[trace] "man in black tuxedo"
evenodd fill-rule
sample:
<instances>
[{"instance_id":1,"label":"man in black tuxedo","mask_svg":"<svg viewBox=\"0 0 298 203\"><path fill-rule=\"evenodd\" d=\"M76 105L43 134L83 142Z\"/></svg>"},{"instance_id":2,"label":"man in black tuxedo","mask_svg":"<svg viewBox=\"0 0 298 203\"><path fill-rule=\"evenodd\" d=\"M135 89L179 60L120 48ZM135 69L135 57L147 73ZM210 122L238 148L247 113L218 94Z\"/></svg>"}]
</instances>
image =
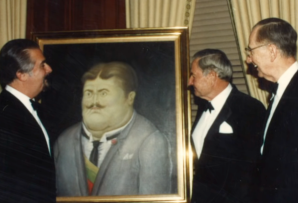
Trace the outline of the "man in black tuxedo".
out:
<instances>
[{"instance_id":1,"label":"man in black tuxedo","mask_svg":"<svg viewBox=\"0 0 298 203\"><path fill-rule=\"evenodd\" d=\"M247 63L252 63L258 71L258 76L266 79L272 82L277 88L276 92L273 92L272 97L267 112L267 118L264 125L263 136L264 141L260 150L262 155L260 167L260 189L259 198L260 202L270 203L279 202L298 202L298 107L298 65L296 59L297 46L296 48L297 33L289 23L281 19L275 18L269 18L259 21L253 28L249 38L249 44L246 49L247 53Z\"/></svg>"},{"instance_id":2,"label":"man in black tuxedo","mask_svg":"<svg viewBox=\"0 0 298 203\"><path fill-rule=\"evenodd\" d=\"M235 86L230 83L232 76L232 67L230 62L226 56L222 51L215 49L206 49L195 53L191 69L191 75L189 79L189 86L193 86L195 96L200 97L200 103L198 109L197 116L192 129L192 139L194 159L194 170L192 200L193 203L228 203L251 202L252 194L252 190L254 186L255 170L260 153L259 152L262 137L261 130L265 112L264 106L257 100L243 93L239 92Z\"/></svg>"},{"instance_id":3,"label":"man in black tuxedo","mask_svg":"<svg viewBox=\"0 0 298 203\"><path fill-rule=\"evenodd\" d=\"M24 39L16 39L8 42L3 46L0 52L0 80L3 90L0 95L0 202L27 203L47 203L56 202L55 185L55 171L49 137L34 107L34 98L43 90L46 85L45 77L52 71L51 67L47 64L41 50L35 42Z\"/></svg>"}]
</instances>

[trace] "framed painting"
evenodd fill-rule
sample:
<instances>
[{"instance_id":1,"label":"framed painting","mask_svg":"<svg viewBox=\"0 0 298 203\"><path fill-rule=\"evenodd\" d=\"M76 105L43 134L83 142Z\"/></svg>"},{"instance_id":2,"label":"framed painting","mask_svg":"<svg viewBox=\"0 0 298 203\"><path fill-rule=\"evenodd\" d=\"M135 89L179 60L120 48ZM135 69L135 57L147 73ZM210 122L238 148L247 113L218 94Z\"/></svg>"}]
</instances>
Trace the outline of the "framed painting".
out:
<instances>
[{"instance_id":1,"label":"framed painting","mask_svg":"<svg viewBox=\"0 0 298 203\"><path fill-rule=\"evenodd\" d=\"M188 28L138 29L32 33L32 37L40 46L46 58L47 62L53 70L48 79L50 87L40 95L40 102L48 111L46 121L49 131L53 135L54 151L57 179L57 202L186 202L190 199L191 165L191 152L189 136L190 128L190 95L187 89L187 83L189 72L189 53ZM135 79L130 78L120 79L114 75L109 78L102 78L104 70L99 68L95 78L85 78L94 68L103 67L109 71L114 70L116 66L125 66L132 70ZM98 138L101 143L104 136L103 153L96 152L102 158L97 158L100 164L96 163L92 166L90 151L86 144ZM121 89L124 83L134 84L136 88L130 91L122 98L120 89L113 99L103 101L102 96L112 95L113 88L108 85L115 85ZM96 107L98 112L106 111L105 115L100 113L89 123L90 117L83 112L89 107L84 104L89 100ZM117 130L117 137L108 142L109 135ZM124 109L132 109L130 114L121 115ZM127 73L115 73L122 76ZM126 103L127 98L133 98ZM83 138L86 133L88 138Z\"/></svg>"}]
</instances>

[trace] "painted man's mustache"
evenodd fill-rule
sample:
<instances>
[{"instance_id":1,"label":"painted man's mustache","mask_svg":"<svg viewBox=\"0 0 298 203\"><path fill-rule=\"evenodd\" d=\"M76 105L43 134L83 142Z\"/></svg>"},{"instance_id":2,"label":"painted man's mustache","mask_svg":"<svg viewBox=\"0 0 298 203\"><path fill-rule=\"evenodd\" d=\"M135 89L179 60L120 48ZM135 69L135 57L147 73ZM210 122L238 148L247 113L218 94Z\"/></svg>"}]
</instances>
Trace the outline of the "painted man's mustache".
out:
<instances>
[{"instance_id":1,"label":"painted man's mustache","mask_svg":"<svg viewBox=\"0 0 298 203\"><path fill-rule=\"evenodd\" d=\"M97 103L95 104L91 104L90 106L86 106L88 109L96 107L97 108L104 108L104 106Z\"/></svg>"}]
</instances>

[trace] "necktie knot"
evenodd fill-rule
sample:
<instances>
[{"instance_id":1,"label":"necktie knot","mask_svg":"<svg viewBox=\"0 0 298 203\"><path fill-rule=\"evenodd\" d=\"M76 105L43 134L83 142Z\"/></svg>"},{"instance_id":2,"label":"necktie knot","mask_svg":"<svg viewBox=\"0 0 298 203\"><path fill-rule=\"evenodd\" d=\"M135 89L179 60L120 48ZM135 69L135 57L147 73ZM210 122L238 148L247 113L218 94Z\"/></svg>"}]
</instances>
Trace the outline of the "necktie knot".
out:
<instances>
[{"instance_id":1,"label":"necktie knot","mask_svg":"<svg viewBox=\"0 0 298 203\"><path fill-rule=\"evenodd\" d=\"M34 100L32 99L30 99L31 104L34 110L37 111L39 107L40 104Z\"/></svg>"},{"instance_id":2,"label":"necktie knot","mask_svg":"<svg viewBox=\"0 0 298 203\"><path fill-rule=\"evenodd\" d=\"M99 153L98 146L100 145L100 141L96 140L97 141L93 141L93 148L90 155L89 159L96 167L98 164L98 160L99 156L98 151Z\"/></svg>"},{"instance_id":3,"label":"necktie knot","mask_svg":"<svg viewBox=\"0 0 298 203\"><path fill-rule=\"evenodd\" d=\"M211 103L212 102L207 101L206 100L204 107L204 111L205 111L209 110L210 114L213 109L214 111L214 109Z\"/></svg>"},{"instance_id":4,"label":"necktie knot","mask_svg":"<svg viewBox=\"0 0 298 203\"><path fill-rule=\"evenodd\" d=\"M98 147L100 143L98 140L97 141L93 141L93 146L94 148L98 148Z\"/></svg>"}]
</instances>

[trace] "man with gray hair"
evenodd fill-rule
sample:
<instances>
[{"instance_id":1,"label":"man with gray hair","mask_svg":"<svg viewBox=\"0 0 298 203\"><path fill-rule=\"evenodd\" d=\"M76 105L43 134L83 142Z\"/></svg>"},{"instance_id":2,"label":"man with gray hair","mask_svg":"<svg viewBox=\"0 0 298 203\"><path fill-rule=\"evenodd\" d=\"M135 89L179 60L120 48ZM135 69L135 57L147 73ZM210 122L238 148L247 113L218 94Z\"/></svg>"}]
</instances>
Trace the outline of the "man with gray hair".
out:
<instances>
[{"instance_id":1,"label":"man with gray hair","mask_svg":"<svg viewBox=\"0 0 298 203\"><path fill-rule=\"evenodd\" d=\"M198 52L194 55L191 70L191 75L189 79L189 86L193 86L195 96L198 97L200 102L191 135L193 147L194 161L194 172L193 185L192 202L235 203L251 201L252 191L254 185L256 164L259 157L259 149L262 138L261 131L265 110L264 106L257 100L243 93L239 92L235 86L231 84L232 72L232 66L226 55L222 51L215 49L206 49Z\"/></svg>"},{"instance_id":2,"label":"man with gray hair","mask_svg":"<svg viewBox=\"0 0 298 203\"><path fill-rule=\"evenodd\" d=\"M82 78L83 85L82 112L83 121L76 124L65 130L58 138L55 144L54 148L57 182L57 188L58 196L87 196L91 195L95 196L112 195L137 195L166 194L170 193L171 183L171 161L169 151L169 144L165 136L147 119L135 111L133 107L137 89L137 77L133 68L126 63L118 62L108 62L110 63L97 64L84 74Z\"/></svg>"}]
</instances>

